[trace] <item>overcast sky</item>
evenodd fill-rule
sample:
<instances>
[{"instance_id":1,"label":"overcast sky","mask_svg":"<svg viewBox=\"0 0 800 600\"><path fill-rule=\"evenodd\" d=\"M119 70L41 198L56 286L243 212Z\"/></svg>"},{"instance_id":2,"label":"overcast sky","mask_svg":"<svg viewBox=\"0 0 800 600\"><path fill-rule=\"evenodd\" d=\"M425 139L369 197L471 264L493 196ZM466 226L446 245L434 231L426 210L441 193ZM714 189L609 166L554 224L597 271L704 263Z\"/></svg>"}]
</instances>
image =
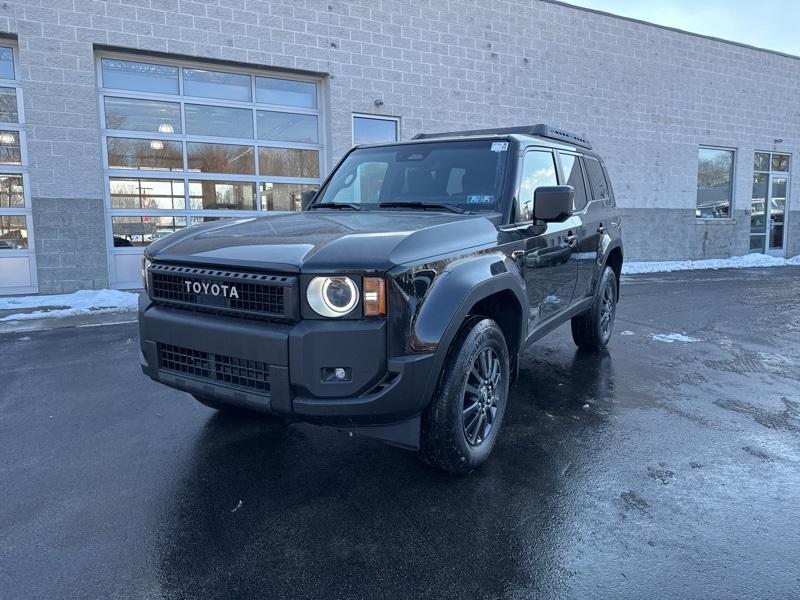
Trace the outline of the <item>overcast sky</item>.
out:
<instances>
[{"instance_id":1,"label":"overcast sky","mask_svg":"<svg viewBox=\"0 0 800 600\"><path fill-rule=\"evenodd\" d=\"M658 0L649 2L645 0L564 0L571 4L587 7L701 34L712 36L800 56L800 3L796 0L760 0L756 2L749 0Z\"/></svg>"}]
</instances>

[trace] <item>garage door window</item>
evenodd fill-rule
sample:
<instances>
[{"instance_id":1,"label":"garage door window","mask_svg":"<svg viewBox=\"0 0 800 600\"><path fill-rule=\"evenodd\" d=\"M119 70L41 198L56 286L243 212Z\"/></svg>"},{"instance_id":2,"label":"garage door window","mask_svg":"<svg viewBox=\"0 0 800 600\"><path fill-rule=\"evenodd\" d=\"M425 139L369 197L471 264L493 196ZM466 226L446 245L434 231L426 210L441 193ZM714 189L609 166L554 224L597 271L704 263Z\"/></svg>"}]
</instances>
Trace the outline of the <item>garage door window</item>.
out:
<instances>
[{"instance_id":1,"label":"garage door window","mask_svg":"<svg viewBox=\"0 0 800 600\"><path fill-rule=\"evenodd\" d=\"M97 58L100 113L103 117L102 137L109 218L109 245L114 267L128 263L116 256L128 254L138 257L143 246L189 224L217 218L258 214L265 210L299 210L302 191L319 186L324 169L318 80L296 76L278 76L262 71L102 53ZM139 285L129 267L111 275L119 288ZM14 158L12 142L5 155ZM0 147L0 165L4 154ZM0 112L3 105L0 89Z\"/></svg>"}]
</instances>

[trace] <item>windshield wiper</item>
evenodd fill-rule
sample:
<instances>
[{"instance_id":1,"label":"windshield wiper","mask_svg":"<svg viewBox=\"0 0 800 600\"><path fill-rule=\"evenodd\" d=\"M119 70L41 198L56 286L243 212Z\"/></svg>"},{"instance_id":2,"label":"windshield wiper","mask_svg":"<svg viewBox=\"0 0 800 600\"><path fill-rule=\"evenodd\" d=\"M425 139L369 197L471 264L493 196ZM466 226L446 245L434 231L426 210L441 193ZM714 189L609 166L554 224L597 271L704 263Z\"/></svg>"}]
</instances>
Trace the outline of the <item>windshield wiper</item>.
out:
<instances>
[{"instance_id":1,"label":"windshield wiper","mask_svg":"<svg viewBox=\"0 0 800 600\"><path fill-rule=\"evenodd\" d=\"M377 204L381 208L390 208L394 207L417 208L426 209L430 208L437 209L444 209L456 213L463 214L467 212L466 210L456 205L448 203L436 202L412 201L387 201Z\"/></svg>"},{"instance_id":2,"label":"windshield wiper","mask_svg":"<svg viewBox=\"0 0 800 600\"><path fill-rule=\"evenodd\" d=\"M348 209L360 211L362 208L359 204L353 203L326 202L325 202L321 202L317 203L314 203L309 206L309 208L321 208L344 209Z\"/></svg>"}]
</instances>

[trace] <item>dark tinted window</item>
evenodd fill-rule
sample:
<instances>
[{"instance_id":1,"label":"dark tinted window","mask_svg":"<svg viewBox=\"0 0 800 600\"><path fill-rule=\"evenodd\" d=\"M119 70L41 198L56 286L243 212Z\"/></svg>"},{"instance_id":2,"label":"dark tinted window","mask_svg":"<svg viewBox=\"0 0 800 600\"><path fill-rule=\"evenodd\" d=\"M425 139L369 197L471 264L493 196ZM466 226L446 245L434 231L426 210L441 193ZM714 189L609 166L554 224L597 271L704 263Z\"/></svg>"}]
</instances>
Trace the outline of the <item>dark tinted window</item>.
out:
<instances>
[{"instance_id":1,"label":"dark tinted window","mask_svg":"<svg viewBox=\"0 0 800 600\"><path fill-rule=\"evenodd\" d=\"M587 202L587 195L580 163L577 156L565 154L560 154L561 163L564 176L564 185L571 185L574 189L574 207L576 211L582 210L585 206Z\"/></svg>"},{"instance_id":2,"label":"dark tinted window","mask_svg":"<svg viewBox=\"0 0 800 600\"><path fill-rule=\"evenodd\" d=\"M591 158L585 157L584 162L588 179L592 190L592 198L596 200L605 200L611 197L606 179L599 161L595 160Z\"/></svg>"},{"instance_id":3,"label":"dark tinted window","mask_svg":"<svg viewBox=\"0 0 800 600\"><path fill-rule=\"evenodd\" d=\"M533 218L534 195L536 188L544 186L552 186L557 185L555 165L552 153L548 151L530 151L524 156L523 171L518 196L515 222L529 221Z\"/></svg>"}]
</instances>

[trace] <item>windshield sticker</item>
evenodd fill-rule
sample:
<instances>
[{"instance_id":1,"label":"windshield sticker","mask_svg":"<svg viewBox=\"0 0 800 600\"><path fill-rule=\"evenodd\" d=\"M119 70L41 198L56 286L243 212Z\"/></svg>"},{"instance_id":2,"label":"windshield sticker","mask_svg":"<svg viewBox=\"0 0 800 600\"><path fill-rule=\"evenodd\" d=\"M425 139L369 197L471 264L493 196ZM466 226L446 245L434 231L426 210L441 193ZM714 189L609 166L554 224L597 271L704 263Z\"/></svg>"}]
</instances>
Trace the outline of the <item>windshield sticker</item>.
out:
<instances>
[{"instance_id":1,"label":"windshield sticker","mask_svg":"<svg viewBox=\"0 0 800 600\"><path fill-rule=\"evenodd\" d=\"M494 202L495 195L467 195L467 204L490 204Z\"/></svg>"},{"instance_id":2,"label":"windshield sticker","mask_svg":"<svg viewBox=\"0 0 800 600\"><path fill-rule=\"evenodd\" d=\"M491 145L491 151L494 152L503 152L507 151L508 147L508 142L493 142Z\"/></svg>"}]
</instances>

